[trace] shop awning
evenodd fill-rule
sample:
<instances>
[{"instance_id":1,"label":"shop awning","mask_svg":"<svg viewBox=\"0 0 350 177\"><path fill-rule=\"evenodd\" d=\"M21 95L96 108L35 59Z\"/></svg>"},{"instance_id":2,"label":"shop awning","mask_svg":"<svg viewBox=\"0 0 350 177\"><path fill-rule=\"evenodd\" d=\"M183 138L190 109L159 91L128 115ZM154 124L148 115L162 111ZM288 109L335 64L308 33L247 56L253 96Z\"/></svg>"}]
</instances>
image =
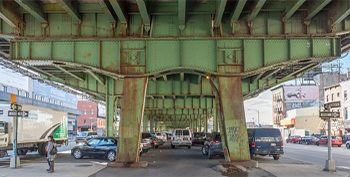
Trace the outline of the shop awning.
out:
<instances>
[{"instance_id":1,"label":"shop awning","mask_svg":"<svg viewBox=\"0 0 350 177\"><path fill-rule=\"evenodd\" d=\"M295 118L284 118L286 119L282 119L280 122L280 125L290 126L291 125L295 125Z\"/></svg>"}]
</instances>

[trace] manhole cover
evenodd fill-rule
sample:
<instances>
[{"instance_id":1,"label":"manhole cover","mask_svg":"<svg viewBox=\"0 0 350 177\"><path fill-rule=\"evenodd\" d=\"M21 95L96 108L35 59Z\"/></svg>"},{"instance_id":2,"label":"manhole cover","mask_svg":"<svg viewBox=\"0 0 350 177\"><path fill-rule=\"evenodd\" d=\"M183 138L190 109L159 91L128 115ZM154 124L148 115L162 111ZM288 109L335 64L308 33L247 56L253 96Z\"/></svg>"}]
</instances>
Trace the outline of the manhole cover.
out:
<instances>
[{"instance_id":1,"label":"manhole cover","mask_svg":"<svg viewBox=\"0 0 350 177\"><path fill-rule=\"evenodd\" d=\"M83 164L79 165L75 165L74 167L89 167L94 165L91 164Z\"/></svg>"}]
</instances>

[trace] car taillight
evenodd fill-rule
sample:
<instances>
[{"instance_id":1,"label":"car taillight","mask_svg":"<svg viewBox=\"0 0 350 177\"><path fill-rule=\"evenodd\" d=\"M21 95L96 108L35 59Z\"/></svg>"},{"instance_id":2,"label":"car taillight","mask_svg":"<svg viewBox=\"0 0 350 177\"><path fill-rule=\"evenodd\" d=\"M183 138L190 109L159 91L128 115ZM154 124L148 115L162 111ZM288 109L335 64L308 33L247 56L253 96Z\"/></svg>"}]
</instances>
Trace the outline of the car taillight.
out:
<instances>
[{"instance_id":1,"label":"car taillight","mask_svg":"<svg viewBox=\"0 0 350 177\"><path fill-rule=\"evenodd\" d=\"M220 142L214 139L212 142L213 144L220 143Z\"/></svg>"},{"instance_id":2,"label":"car taillight","mask_svg":"<svg viewBox=\"0 0 350 177\"><path fill-rule=\"evenodd\" d=\"M252 143L252 147L256 147L256 142L254 140Z\"/></svg>"},{"instance_id":3,"label":"car taillight","mask_svg":"<svg viewBox=\"0 0 350 177\"><path fill-rule=\"evenodd\" d=\"M156 139L151 140L154 142L156 142Z\"/></svg>"},{"instance_id":4,"label":"car taillight","mask_svg":"<svg viewBox=\"0 0 350 177\"><path fill-rule=\"evenodd\" d=\"M283 147L284 146L284 142L282 140L281 146Z\"/></svg>"},{"instance_id":5,"label":"car taillight","mask_svg":"<svg viewBox=\"0 0 350 177\"><path fill-rule=\"evenodd\" d=\"M192 140L192 137L190 137L190 140Z\"/></svg>"}]
</instances>

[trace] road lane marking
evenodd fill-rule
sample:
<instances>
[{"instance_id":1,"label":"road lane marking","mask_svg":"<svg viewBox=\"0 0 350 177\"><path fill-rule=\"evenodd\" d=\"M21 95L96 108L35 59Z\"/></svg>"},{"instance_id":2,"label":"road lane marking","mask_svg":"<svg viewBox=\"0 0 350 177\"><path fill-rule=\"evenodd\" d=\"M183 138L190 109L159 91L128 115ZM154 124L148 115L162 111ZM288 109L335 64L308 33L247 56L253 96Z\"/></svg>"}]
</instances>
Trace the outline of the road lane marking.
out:
<instances>
[{"instance_id":1,"label":"road lane marking","mask_svg":"<svg viewBox=\"0 0 350 177\"><path fill-rule=\"evenodd\" d=\"M350 167L342 166L336 166L339 168L350 169Z\"/></svg>"}]
</instances>

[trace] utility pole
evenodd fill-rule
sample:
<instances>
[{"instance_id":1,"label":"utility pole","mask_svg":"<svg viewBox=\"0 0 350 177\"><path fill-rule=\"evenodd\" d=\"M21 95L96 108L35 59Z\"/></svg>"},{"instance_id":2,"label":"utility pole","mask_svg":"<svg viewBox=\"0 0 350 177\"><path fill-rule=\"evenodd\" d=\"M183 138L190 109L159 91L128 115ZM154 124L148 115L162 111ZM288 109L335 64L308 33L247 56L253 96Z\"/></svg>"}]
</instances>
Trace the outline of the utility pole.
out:
<instances>
[{"instance_id":1,"label":"utility pole","mask_svg":"<svg viewBox=\"0 0 350 177\"><path fill-rule=\"evenodd\" d=\"M325 166L324 171L336 171L335 167L335 163L333 159L332 158L332 144L331 127L331 117L338 117L334 115L331 114L334 112L330 112L330 108L331 106L326 105L324 106L325 110L325 113L328 114L329 114L328 121L328 160L326 160L326 162ZM341 115L338 112L339 116ZM319 116L322 117L322 115Z\"/></svg>"}]
</instances>

